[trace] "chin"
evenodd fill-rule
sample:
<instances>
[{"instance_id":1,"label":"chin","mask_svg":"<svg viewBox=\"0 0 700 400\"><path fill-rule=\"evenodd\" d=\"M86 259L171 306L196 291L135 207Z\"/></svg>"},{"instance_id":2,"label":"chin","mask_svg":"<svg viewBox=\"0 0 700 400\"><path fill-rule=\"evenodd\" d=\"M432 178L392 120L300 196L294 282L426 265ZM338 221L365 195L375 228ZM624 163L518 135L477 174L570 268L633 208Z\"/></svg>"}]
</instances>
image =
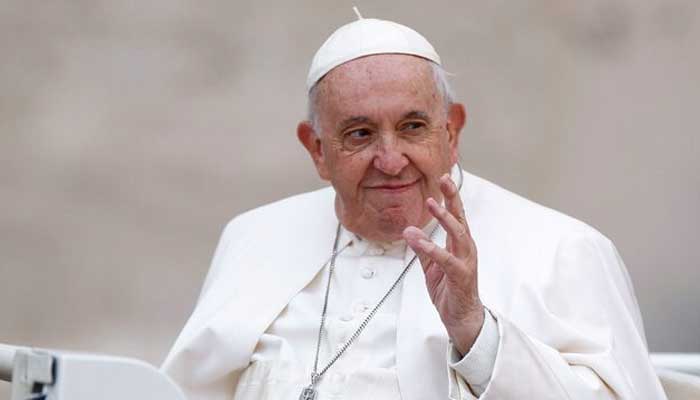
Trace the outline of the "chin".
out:
<instances>
[{"instance_id":1,"label":"chin","mask_svg":"<svg viewBox=\"0 0 700 400\"><path fill-rule=\"evenodd\" d=\"M385 235L391 237L391 240L397 240L402 238L403 230L407 227L413 225L419 226L419 219L411 214L414 214L403 208L393 207L383 210L382 211L379 221L379 228L383 233Z\"/></svg>"}]
</instances>

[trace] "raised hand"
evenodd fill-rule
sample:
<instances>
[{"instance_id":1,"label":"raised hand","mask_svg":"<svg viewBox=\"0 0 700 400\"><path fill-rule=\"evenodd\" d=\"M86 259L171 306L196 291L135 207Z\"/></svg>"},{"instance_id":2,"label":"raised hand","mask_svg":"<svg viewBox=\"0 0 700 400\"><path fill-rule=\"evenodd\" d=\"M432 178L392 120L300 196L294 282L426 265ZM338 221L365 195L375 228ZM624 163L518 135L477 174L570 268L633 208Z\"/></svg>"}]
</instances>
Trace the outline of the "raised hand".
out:
<instances>
[{"instance_id":1,"label":"raised hand","mask_svg":"<svg viewBox=\"0 0 700 400\"><path fill-rule=\"evenodd\" d=\"M419 257L424 273L428 292L455 347L461 354L466 354L474 343L483 324L484 310L478 294L477 275L477 249L471 235L457 187L446 173L440 179L440 188L445 200L445 208L430 197L426 202L429 210L447 233L446 249L439 247L419 228L413 226L405 228L403 235L407 242Z\"/></svg>"}]
</instances>

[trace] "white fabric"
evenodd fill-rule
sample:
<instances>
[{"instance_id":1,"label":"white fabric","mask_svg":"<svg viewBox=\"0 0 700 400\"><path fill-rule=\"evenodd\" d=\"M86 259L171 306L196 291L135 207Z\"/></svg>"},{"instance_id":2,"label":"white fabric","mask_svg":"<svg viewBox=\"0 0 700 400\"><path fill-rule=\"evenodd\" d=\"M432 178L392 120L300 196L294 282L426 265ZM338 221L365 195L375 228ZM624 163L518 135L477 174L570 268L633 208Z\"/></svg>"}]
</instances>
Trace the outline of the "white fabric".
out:
<instances>
[{"instance_id":1,"label":"white fabric","mask_svg":"<svg viewBox=\"0 0 700 400\"><path fill-rule=\"evenodd\" d=\"M611 242L594 229L574 219L524 199L467 172L461 194L479 255L479 290L482 301L496 317L500 337L493 373L481 399L662 399L666 398L649 360L639 310L625 266ZM290 301L312 281L325 264L337 224L332 187L278 201L238 216L226 226L196 308L163 364L164 371L180 384L191 400L231 400L261 337ZM396 325L396 373L401 400L473 398L445 361L449 339L426 290L422 269L412 268L403 282ZM436 241L444 244L444 234L437 234Z\"/></svg>"},{"instance_id":2,"label":"white fabric","mask_svg":"<svg viewBox=\"0 0 700 400\"><path fill-rule=\"evenodd\" d=\"M328 263L305 288L294 297L261 337L251 358L251 363L242 374L236 389L235 400L289 399L296 400L303 387L308 386L315 354L320 312L324 298L329 269ZM410 260L407 256L405 241L382 245L363 240L343 229L340 239L341 246L352 241L353 245L341 252L337 259L331 285L326 323L326 334L322 336L319 369L324 367L328 361L356 330L371 308L386 292ZM328 371L317 387L319 399L350 399L361 400L371 398L390 400L401 399L396 371L396 322L400 307L401 285L388 298L359 337ZM459 368L474 376L478 393L483 393L495 360L498 341L498 330L494 318L489 316L475 344L464 360L455 359ZM429 232L436 223L432 222L425 230ZM450 355L456 358L458 353L453 350Z\"/></svg>"},{"instance_id":3,"label":"white fabric","mask_svg":"<svg viewBox=\"0 0 700 400\"><path fill-rule=\"evenodd\" d=\"M328 264L301 292L294 297L261 337L251 358L251 364L243 373L237 387L235 400L287 399L296 400L304 387L309 384L315 354L320 314L324 299L329 270ZM405 245L396 244L385 249L358 239L344 230L340 240L343 244L355 239L352 246L345 249L337 258L330 291L325 334L322 339L318 368L323 367L355 330L374 304L383 295L403 269ZM390 400L400 398L396 370L396 328L401 286L382 306L359 338L329 370L320 382L318 389L320 399L359 399L378 398Z\"/></svg>"},{"instance_id":4,"label":"white fabric","mask_svg":"<svg viewBox=\"0 0 700 400\"><path fill-rule=\"evenodd\" d=\"M700 377L672 370L658 369L658 375L663 387L670 400L696 400L700 399Z\"/></svg>"},{"instance_id":5,"label":"white fabric","mask_svg":"<svg viewBox=\"0 0 700 400\"><path fill-rule=\"evenodd\" d=\"M351 60L370 55L388 53L415 55L441 64L440 58L434 48L422 35L410 28L394 22L384 20L365 18L347 24L339 28L326 40L313 57L306 83L307 91L311 90L315 83L334 68Z\"/></svg>"},{"instance_id":6,"label":"white fabric","mask_svg":"<svg viewBox=\"0 0 700 400\"><path fill-rule=\"evenodd\" d=\"M478 336L468 353L463 356L451 345L448 353L449 367L455 370L459 374L454 377L455 381L460 383L462 387L468 386L472 394L479 396L484 393L490 381L494 368L496 360L499 342L499 338L497 321L489 311L485 308L484 313L484 323Z\"/></svg>"}]
</instances>

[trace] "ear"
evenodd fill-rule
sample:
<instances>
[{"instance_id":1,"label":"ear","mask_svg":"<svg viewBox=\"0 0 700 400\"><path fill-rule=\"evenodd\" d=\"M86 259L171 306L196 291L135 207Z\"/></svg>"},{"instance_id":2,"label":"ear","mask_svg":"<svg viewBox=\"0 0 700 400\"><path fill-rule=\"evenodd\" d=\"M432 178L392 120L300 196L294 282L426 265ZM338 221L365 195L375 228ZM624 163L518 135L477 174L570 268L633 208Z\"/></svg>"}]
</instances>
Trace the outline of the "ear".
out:
<instances>
[{"instance_id":1,"label":"ear","mask_svg":"<svg viewBox=\"0 0 700 400\"><path fill-rule=\"evenodd\" d=\"M450 152L451 163L453 164L458 161L459 147L459 140L462 128L464 127L467 117L466 111L464 105L460 103L452 103L449 107L447 119L447 128L449 136Z\"/></svg>"},{"instance_id":2,"label":"ear","mask_svg":"<svg viewBox=\"0 0 700 400\"><path fill-rule=\"evenodd\" d=\"M320 134L315 131L310 121L306 120L299 123L297 127L297 136L299 141L305 148L311 157L314 163L318 173L321 179L326 180L330 179L326 163L326 159L324 156Z\"/></svg>"}]
</instances>

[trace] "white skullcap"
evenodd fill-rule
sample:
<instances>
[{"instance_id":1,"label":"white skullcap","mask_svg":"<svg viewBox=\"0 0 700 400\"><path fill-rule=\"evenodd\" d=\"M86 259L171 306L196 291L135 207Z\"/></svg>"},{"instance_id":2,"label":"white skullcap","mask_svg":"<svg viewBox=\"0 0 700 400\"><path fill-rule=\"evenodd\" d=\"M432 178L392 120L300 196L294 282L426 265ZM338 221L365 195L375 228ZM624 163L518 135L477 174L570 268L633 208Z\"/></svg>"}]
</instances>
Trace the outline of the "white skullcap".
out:
<instances>
[{"instance_id":1,"label":"white skullcap","mask_svg":"<svg viewBox=\"0 0 700 400\"><path fill-rule=\"evenodd\" d=\"M432 61L441 65L441 59L434 48L422 35L410 28L394 22L383 20L367 18L362 18L357 10L358 20L347 24L337 29L323 44L315 54L307 77L306 86L308 92L324 76L334 68L349 61L369 55L390 53L415 55Z\"/></svg>"}]
</instances>

